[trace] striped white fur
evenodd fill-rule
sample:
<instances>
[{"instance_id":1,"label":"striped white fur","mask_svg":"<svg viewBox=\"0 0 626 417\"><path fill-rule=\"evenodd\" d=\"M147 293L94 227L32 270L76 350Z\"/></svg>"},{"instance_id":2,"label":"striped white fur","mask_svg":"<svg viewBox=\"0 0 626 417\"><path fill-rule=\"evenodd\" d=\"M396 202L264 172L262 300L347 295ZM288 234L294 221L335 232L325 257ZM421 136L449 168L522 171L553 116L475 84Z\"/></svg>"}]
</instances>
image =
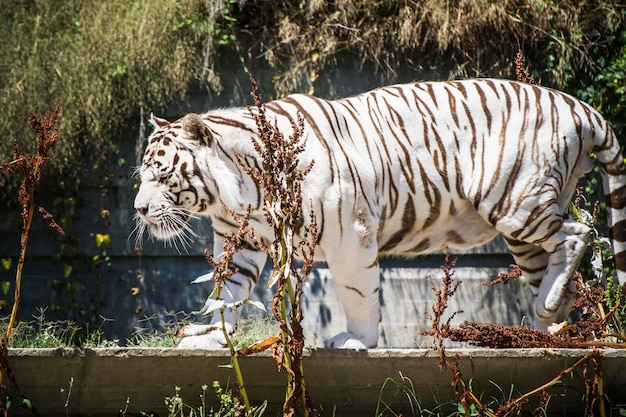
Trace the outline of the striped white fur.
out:
<instances>
[{"instance_id":1,"label":"striped white fur","mask_svg":"<svg viewBox=\"0 0 626 417\"><path fill-rule=\"evenodd\" d=\"M626 284L626 170L616 137L603 118L588 105L564 93L529 84L490 79L444 82L429 82L390 86L345 99L329 101L306 95L294 95L265 104L267 115L288 136L299 112L304 118L305 151L301 156L302 166L316 160L303 186L303 201L311 201L321 229L315 258L328 262L347 316L347 331L328 340L327 346L349 348L375 347L378 339L379 307L379 254L412 256L441 249L445 244L452 248L468 248L487 242L501 232L536 295L534 327L541 329L566 318L576 292L570 280L588 242L589 228L570 219L566 211L579 177L594 166L588 152L594 152L601 167L619 281ZM215 234L214 254L222 252L223 236L234 226L218 202L220 198L237 211L252 203L252 223L259 238L273 239L261 210L261 193L235 160L235 153L244 155L253 166L258 160L250 138L258 132L248 108L234 108L187 116L173 123L154 118L155 130L149 140L141 170L141 184L135 203L139 218L157 238L171 239L186 228L167 217L195 215L212 216ZM233 264L240 269L227 285L237 301L248 297L265 262L265 256L250 246L237 255ZM222 342L219 331L185 338L181 346L210 347ZM236 314L227 318L230 327L236 325ZM308 204L303 209L308 220Z\"/></svg>"}]
</instances>

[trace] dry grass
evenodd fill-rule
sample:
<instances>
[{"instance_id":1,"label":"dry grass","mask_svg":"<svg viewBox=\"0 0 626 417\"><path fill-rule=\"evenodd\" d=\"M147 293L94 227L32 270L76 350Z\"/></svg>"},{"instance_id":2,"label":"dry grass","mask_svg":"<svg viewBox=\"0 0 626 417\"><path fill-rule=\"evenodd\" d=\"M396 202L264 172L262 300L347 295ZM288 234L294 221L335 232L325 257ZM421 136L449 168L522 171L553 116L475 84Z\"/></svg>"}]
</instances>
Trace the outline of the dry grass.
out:
<instances>
[{"instance_id":1,"label":"dry grass","mask_svg":"<svg viewBox=\"0 0 626 417\"><path fill-rule=\"evenodd\" d=\"M47 2L16 2L1 9L0 16L5 23L0 29L0 36L7 47L0 49L0 103L4 113L0 123L0 137L17 137L21 148L30 151L33 146L20 135L22 120L28 117L28 110L39 115L59 102L63 104L64 116L59 122L60 135L66 139L53 150L50 168L59 173L55 186L62 188L78 182L81 177L81 170L106 160L112 138L122 124L143 109L147 113L184 94L195 71L200 68L195 33L187 24L186 13L194 14L202 4L195 0L171 2L149 1L130 2L118 0L80 3L66 0L55 0ZM10 144L0 144L0 160L10 152ZM14 186L9 177L7 183Z\"/></svg>"},{"instance_id":2,"label":"dry grass","mask_svg":"<svg viewBox=\"0 0 626 417\"><path fill-rule=\"evenodd\" d=\"M262 35L259 48L268 62L276 68L283 70L278 87L282 93L293 91L299 85L308 83L312 85L322 71L331 67L338 52L351 51L363 62L370 62L387 74L386 78L393 79L394 71L407 64L417 68L431 66L448 69L450 77L511 75L511 58L520 47L535 60L547 65L546 58L552 59L547 77L550 84L562 87L574 69L591 65L590 48L599 44L603 35L616 29L623 21L622 5L618 1L580 3L572 0L557 3L538 0L518 1L514 0L492 1L477 0L457 1L383 1L359 0L328 2L310 0L303 9L286 1L279 2L270 9L257 10L263 17ZM259 30L251 21L248 31L255 34Z\"/></svg>"}]
</instances>

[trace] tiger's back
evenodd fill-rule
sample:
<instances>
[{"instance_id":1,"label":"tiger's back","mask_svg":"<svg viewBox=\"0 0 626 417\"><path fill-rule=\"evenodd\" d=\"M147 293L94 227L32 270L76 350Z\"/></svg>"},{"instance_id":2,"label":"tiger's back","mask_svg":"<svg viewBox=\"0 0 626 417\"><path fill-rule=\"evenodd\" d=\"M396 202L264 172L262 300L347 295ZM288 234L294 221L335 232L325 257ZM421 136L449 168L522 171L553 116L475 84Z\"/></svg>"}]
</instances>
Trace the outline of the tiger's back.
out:
<instances>
[{"instance_id":1,"label":"tiger's back","mask_svg":"<svg viewBox=\"0 0 626 417\"><path fill-rule=\"evenodd\" d=\"M343 100L327 101L311 96L298 95L269 103L267 108L278 116L302 113L307 121L307 160L316 160L313 177L328 176L328 187L340 189L334 195L354 218L368 217L376 226L377 245L382 253L416 254L440 249L444 243L451 247L468 248L485 242L497 234L494 228L505 221L510 234L518 236L531 225L521 221L511 222L510 217L526 217L540 205L549 203L556 193L560 198L557 204L563 211L573 193L578 177L593 167L587 154L594 146L594 130L607 134L610 130L596 112L584 104L556 91L525 84L494 80L472 81L391 86ZM556 106L576 106L570 114L542 115L541 109ZM330 190L325 189L316 199L329 199ZM578 128L587 132L586 137L579 137Z\"/></svg>"},{"instance_id":2,"label":"tiger's back","mask_svg":"<svg viewBox=\"0 0 626 417\"><path fill-rule=\"evenodd\" d=\"M319 253L328 263L347 314L348 330L327 342L331 347L373 347L378 337L379 254L413 255L440 249L444 246L466 248L481 244L502 233L515 258L537 295L535 327L542 328L565 317L575 293L570 280L587 243L588 228L567 218L566 211L579 176L593 168L588 152L594 150L603 169L619 281L625 282L626 254L624 243L624 165L615 136L602 117L589 106L561 92L526 84L495 80L474 80L439 83L419 83L386 87L346 99L328 101L299 94L266 104L267 116L275 119L284 132L300 113L305 119L303 165L314 159L315 163L303 186L304 201L312 201L315 214L322 226ZM239 109L229 117L210 112L200 118L215 140L207 145L218 147L210 159L192 155L198 164L223 164L241 181L219 180L216 170L205 172L205 183L230 183L243 196L239 206L254 199L254 187L231 159L234 152L241 153L255 128ZM257 276L264 258L243 254L240 267L250 272L239 278L242 282ZM229 222L209 207L204 211L213 217L217 235L225 233ZM219 187L206 186L208 194L221 195ZM234 297L248 297L245 290ZM260 234L264 230L260 219L258 223Z\"/></svg>"}]
</instances>

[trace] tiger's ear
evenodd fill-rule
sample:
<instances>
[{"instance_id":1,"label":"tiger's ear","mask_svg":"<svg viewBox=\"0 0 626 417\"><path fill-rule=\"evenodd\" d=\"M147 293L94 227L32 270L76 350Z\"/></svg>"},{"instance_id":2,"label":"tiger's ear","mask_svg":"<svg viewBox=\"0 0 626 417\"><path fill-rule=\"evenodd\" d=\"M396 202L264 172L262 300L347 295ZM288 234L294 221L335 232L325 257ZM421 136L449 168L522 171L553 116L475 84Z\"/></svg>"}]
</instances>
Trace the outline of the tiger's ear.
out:
<instances>
[{"instance_id":1,"label":"tiger's ear","mask_svg":"<svg viewBox=\"0 0 626 417\"><path fill-rule=\"evenodd\" d=\"M164 119L157 117L152 113L150 115L150 121L154 128L163 128L169 126L170 122L165 119Z\"/></svg>"},{"instance_id":2,"label":"tiger's ear","mask_svg":"<svg viewBox=\"0 0 626 417\"><path fill-rule=\"evenodd\" d=\"M212 141L212 135L210 131L200 116L194 113L190 113L185 116L182 121L183 138L190 140L195 140L200 141L206 145L210 145Z\"/></svg>"}]
</instances>

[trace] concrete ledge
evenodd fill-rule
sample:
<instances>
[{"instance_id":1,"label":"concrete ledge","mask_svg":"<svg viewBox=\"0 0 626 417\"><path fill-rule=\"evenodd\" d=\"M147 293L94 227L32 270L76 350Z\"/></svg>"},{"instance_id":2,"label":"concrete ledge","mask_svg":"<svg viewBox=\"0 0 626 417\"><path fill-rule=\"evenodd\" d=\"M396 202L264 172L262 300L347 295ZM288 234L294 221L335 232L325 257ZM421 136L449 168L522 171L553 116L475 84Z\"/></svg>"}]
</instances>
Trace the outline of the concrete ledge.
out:
<instances>
[{"instance_id":1,"label":"concrete ledge","mask_svg":"<svg viewBox=\"0 0 626 417\"><path fill-rule=\"evenodd\" d=\"M231 363L227 350L212 351L139 348L113 348L104 349L9 349L9 362L22 393L29 398L41 414L47 416L66 416L65 404L70 377L74 380L69 406L70 415L116 416L129 399L128 413L156 412L161 416L167 415L163 399L174 394L175 387L181 387L181 396L189 404L199 405L202 384L210 387L215 379L224 386L234 381L234 374L223 366ZM423 407L428 409L455 399L449 371L440 372L438 354L432 350L373 350L360 352L318 349L307 352L304 360L305 374L314 402L321 405L329 416L335 407L337 416L373 416L381 393L385 401L396 412L407 412L407 398L390 383L382 392L382 387L388 377L399 380L399 373L410 379ZM447 357L460 356L464 378L472 381L475 391L501 400L514 385L515 392L526 392L547 382L589 351L579 349L447 349ZM276 415L284 395L285 374L277 373L275 361L268 355L240 358L251 402L258 405L267 398L271 411L265 415ZM601 350L605 392L612 399L626 399L626 350ZM550 409L569 413L582 410L584 388L581 371L577 371L551 389ZM209 387L209 403L215 406L215 399Z\"/></svg>"}]
</instances>

